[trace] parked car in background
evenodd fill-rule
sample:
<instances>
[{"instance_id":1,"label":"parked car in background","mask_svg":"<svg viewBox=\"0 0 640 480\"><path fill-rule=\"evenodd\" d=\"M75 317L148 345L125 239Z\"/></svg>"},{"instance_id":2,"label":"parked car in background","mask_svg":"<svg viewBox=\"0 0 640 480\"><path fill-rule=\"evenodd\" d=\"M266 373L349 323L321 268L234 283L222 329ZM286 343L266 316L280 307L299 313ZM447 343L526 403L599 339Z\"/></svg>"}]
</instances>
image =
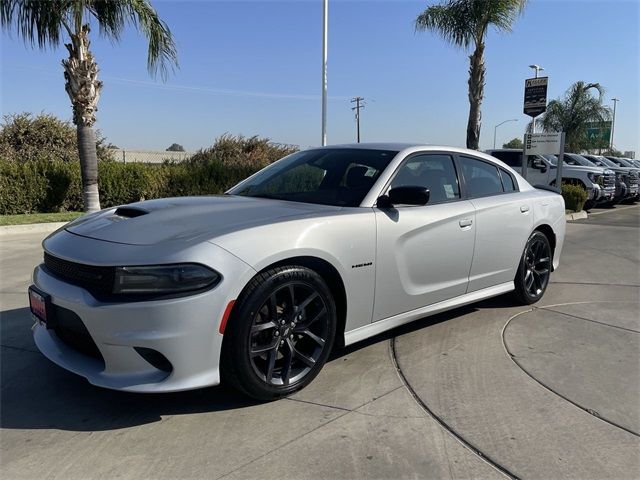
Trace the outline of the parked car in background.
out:
<instances>
[{"instance_id":1,"label":"parked car in background","mask_svg":"<svg viewBox=\"0 0 640 480\"><path fill-rule=\"evenodd\" d=\"M587 192L587 201L584 208L589 209L598 204L609 202L614 199L616 187L616 177L613 171L592 165L583 165L575 160L570 160L563 163L562 182L583 187ZM557 157L553 155L536 156L529 156L526 175L527 181L533 185L539 184L546 185L555 185L556 179ZM522 174L523 158L523 149L492 149L485 152L499 159Z\"/></svg>"},{"instance_id":2,"label":"parked car in background","mask_svg":"<svg viewBox=\"0 0 640 480\"><path fill-rule=\"evenodd\" d=\"M618 203L624 201L634 201L638 200L639 194L638 172L634 169L629 167L622 167L603 156L586 154L581 156L595 165L604 168L608 168L616 173L616 194L612 203Z\"/></svg>"},{"instance_id":3,"label":"parked car in background","mask_svg":"<svg viewBox=\"0 0 640 480\"><path fill-rule=\"evenodd\" d=\"M460 148L401 144L360 144L309 149L295 153L266 167L222 195L151 200L103 210L71 222L44 240L44 262L35 269L29 291L35 344L47 358L98 386L136 392L167 392L217 385L222 379L254 398L268 400L290 394L310 383L325 363L335 343L349 345L425 316L512 291L520 303L531 304L543 298L552 271L558 267L565 231L565 204L561 195L533 187L506 164L480 152Z\"/></svg>"},{"instance_id":4,"label":"parked car in background","mask_svg":"<svg viewBox=\"0 0 640 480\"><path fill-rule=\"evenodd\" d=\"M607 159L619 166L633 169L636 171L640 171L640 168L636 167L636 165L629 159L619 157L607 156L606 157Z\"/></svg>"}]
</instances>

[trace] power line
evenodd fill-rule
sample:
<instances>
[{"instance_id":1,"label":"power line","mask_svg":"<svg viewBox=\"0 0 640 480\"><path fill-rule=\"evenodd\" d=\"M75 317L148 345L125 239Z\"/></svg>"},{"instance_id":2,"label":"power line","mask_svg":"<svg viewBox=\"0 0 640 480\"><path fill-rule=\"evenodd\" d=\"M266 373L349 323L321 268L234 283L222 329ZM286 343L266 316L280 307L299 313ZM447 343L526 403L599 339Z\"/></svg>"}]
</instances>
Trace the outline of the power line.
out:
<instances>
[{"instance_id":1,"label":"power line","mask_svg":"<svg viewBox=\"0 0 640 480\"><path fill-rule=\"evenodd\" d=\"M359 96L355 96L350 102L355 104L355 106L350 108L355 112L355 117L357 125L357 143L360 143L360 110L365 108L364 98Z\"/></svg>"}]
</instances>

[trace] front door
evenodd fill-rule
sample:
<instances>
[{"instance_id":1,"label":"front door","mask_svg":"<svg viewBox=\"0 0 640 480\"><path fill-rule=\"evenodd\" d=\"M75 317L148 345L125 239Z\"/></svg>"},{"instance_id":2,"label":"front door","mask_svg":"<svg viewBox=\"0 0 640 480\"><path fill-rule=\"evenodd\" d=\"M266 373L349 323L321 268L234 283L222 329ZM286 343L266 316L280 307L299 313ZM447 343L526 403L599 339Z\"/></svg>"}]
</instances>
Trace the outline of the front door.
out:
<instances>
[{"instance_id":1,"label":"front door","mask_svg":"<svg viewBox=\"0 0 640 480\"><path fill-rule=\"evenodd\" d=\"M397 205L393 208L375 209L377 227L376 290L373 320L377 321L464 294L467 289L468 277L473 255L475 231L475 211L472 202L461 199L458 177L452 156L447 154L425 153L410 156L399 168L389 187L416 185L426 187L430 192L430 200L426 206L407 206Z\"/></svg>"}]
</instances>

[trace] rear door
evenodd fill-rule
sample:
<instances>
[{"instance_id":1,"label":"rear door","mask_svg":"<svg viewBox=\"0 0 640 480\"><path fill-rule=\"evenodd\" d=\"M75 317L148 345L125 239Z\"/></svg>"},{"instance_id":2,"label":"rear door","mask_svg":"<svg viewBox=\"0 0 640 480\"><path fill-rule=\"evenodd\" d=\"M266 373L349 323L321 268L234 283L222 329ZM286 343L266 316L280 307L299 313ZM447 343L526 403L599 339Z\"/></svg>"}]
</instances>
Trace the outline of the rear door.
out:
<instances>
[{"instance_id":1,"label":"rear door","mask_svg":"<svg viewBox=\"0 0 640 480\"><path fill-rule=\"evenodd\" d=\"M466 196L474 206L476 215L475 230L475 248L469 276L468 292L476 291L513 280L528 236L533 227L532 201L517 190L517 183L509 172L486 160L466 155L459 155L458 160L465 184Z\"/></svg>"},{"instance_id":2,"label":"rear door","mask_svg":"<svg viewBox=\"0 0 640 480\"><path fill-rule=\"evenodd\" d=\"M382 209L374 208L377 223L376 290L373 320L376 321L464 294L467 290L468 276L473 253L475 229L475 209L470 201L461 199L458 175L452 155L444 153L419 153L408 157L399 168L387 189L405 185L423 186L430 190L430 200L426 206L398 206Z\"/></svg>"}]
</instances>

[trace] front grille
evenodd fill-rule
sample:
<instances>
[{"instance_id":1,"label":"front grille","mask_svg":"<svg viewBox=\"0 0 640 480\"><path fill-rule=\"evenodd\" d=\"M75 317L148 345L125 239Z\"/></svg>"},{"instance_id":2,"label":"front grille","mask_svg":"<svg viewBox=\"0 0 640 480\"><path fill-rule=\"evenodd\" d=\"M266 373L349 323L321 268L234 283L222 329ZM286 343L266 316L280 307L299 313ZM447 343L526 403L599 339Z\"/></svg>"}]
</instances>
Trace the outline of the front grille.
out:
<instances>
[{"instance_id":1,"label":"front grille","mask_svg":"<svg viewBox=\"0 0 640 480\"><path fill-rule=\"evenodd\" d=\"M106 295L112 293L115 275L115 267L102 267L82 264L60 259L45 252L44 257L44 265L49 272L60 279L72 284L77 285L86 289L93 293Z\"/></svg>"},{"instance_id":2,"label":"front grille","mask_svg":"<svg viewBox=\"0 0 640 480\"><path fill-rule=\"evenodd\" d=\"M52 307L51 321L47 323L47 328L53 330L58 338L68 346L73 349L85 355L98 359L104 363L104 360L96 344L79 316L72 311L54 304Z\"/></svg>"},{"instance_id":3,"label":"front grille","mask_svg":"<svg viewBox=\"0 0 640 480\"><path fill-rule=\"evenodd\" d=\"M628 178L628 182L630 186L634 186L638 185L638 173L636 172L630 172Z\"/></svg>"},{"instance_id":4,"label":"front grille","mask_svg":"<svg viewBox=\"0 0 640 480\"><path fill-rule=\"evenodd\" d=\"M603 187L606 189L615 189L616 181L616 177L614 173L609 173L611 174L605 174L603 177Z\"/></svg>"}]
</instances>

